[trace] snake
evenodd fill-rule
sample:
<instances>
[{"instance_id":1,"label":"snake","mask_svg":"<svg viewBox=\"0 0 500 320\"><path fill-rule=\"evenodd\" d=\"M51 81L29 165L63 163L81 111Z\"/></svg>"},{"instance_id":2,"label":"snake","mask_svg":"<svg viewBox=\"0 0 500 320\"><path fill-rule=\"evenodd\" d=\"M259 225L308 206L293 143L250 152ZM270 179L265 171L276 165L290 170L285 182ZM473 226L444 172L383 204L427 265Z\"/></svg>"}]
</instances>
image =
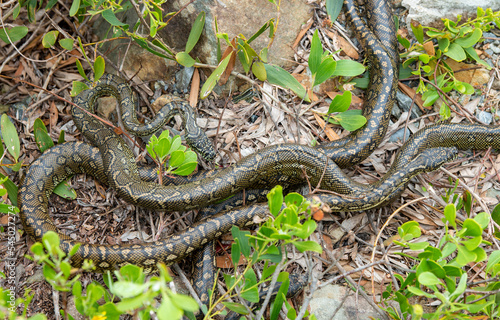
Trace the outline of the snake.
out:
<instances>
[{"instance_id":1,"label":"snake","mask_svg":"<svg viewBox=\"0 0 500 320\"><path fill-rule=\"evenodd\" d=\"M294 144L285 144L266 147L231 166L186 184L162 186L144 181L145 177L151 177L151 169L137 167L130 149L119 135L92 116L96 99L103 95L112 95L116 97L133 127L137 125L133 110L134 103L126 83L110 75L103 76L92 88L81 93L74 101L80 108L72 108L73 119L84 136L96 147L84 142L67 142L54 147L44 153L30 165L19 190L20 217L25 230L37 242L47 231L59 233L61 249L68 253L76 245L80 246L71 260L75 267L81 266L86 258L93 261L97 272L116 269L128 263L142 266L147 273L153 271L159 262L169 264L184 258L196 249L225 233L234 225L242 227L253 223L256 217L267 218L267 205L259 204L223 212L199 222L179 233L153 243L110 245L81 243L60 232L49 216L48 199L56 184L75 174L86 173L115 189L120 197L143 207L166 210L187 210L218 202L246 188L303 182L306 174L313 185L345 195L320 194L319 199L336 211L354 211L370 209L384 204L394 199L412 177L422 172L433 170L456 156L458 149L483 149L489 147L500 148L500 128L475 124L439 124L425 128L411 136L401 149L387 174L379 181L370 185L359 184L348 177L341 169L360 162L374 150L385 135L397 84L397 62L385 34L394 27L370 29L359 15L352 0L345 0L346 12L365 48L370 60L370 83L367 93L365 112L369 117L365 127L339 142L315 148ZM214 154L206 149L209 144L196 129L186 129L195 146L201 140L195 149L208 158ZM168 113L186 109L179 102L168 106ZM383 0L370 0L375 16ZM188 126L195 122L193 117L184 115L184 110L182 116ZM380 21L385 26L391 25L391 18ZM142 133L150 134L153 126L149 126ZM161 111L161 117L171 116Z\"/></svg>"}]
</instances>

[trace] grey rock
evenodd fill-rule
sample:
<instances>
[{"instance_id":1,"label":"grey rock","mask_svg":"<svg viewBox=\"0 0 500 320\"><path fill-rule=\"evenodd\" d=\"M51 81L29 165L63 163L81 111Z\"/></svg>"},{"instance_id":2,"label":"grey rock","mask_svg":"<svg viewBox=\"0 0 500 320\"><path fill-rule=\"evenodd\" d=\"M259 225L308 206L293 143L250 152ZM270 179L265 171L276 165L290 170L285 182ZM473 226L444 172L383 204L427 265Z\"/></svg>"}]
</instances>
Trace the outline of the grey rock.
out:
<instances>
[{"instance_id":1,"label":"grey rock","mask_svg":"<svg viewBox=\"0 0 500 320\"><path fill-rule=\"evenodd\" d=\"M315 315L318 320L330 320L359 319L380 318L380 314L369 304L361 296L356 299L355 294L348 288L338 285L328 285L314 292L313 297L309 305L311 312ZM346 294L346 290L350 290L349 295L342 305L341 304ZM340 308L337 312L334 318L331 317L340 305Z\"/></svg>"},{"instance_id":2,"label":"grey rock","mask_svg":"<svg viewBox=\"0 0 500 320\"><path fill-rule=\"evenodd\" d=\"M493 198L500 199L500 190L494 189L495 188L491 188L486 191L486 196Z\"/></svg>"},{"instance_id":3,"label":"grey rock","mask_svg":"<svg viewBox=\"0 0 500 320\"><path fill-rule=\"evenodd\" d=\"M494 33L488 32L484 32L483 35L483 37L488 38L496 38L496 35ZM494 41L491 39L484 39L484 43L490 43Z\"/></svg>"},{"instance_id":4,"label":"grey rock","mask_svg":"<svg viewBox=\"0 0 500 320\"><path fill-rule=\"evenodd\" d=\"M405 128L403 128L393 133L395 134L392 134L388 141L391 142L403 141L403 139L404 137L407 141L410 136L410 131L407 127L406 130L406 135L405 132Z\"/></svg>"},{"instance_id":5,"label":"grey rock","mask_svg":"<svg viewBox=\"0 0 500 320\"><path fill-rule=\"evenodd\" d=\"M492 44L490 45L490 49L493 53L497 54L500 53L500 46L499 48L497 44Z\"/></svg>"},{"instance_id":6,"label":"grey rock","mask_svg":"<svg viewBox=\"0 0 500 320\"><path fill-rule=\"evenodd\" d=\"M398 108L394 107L393 109L393 113L392 113L395 117L399 118L402 112L408 112L410 109L412 102L412 98L398 90L397 90L396 94L397 104ZM421 112L417 105L415 103L412 108L411 119L416 118L421 116Z\"/></svg>"},{"instance_id":7,"label":"grey rock","mask_svg":"<svg viewBox=\"0 0 500 320\"><path fill-rule=\"evenodd\" d=\"M478 113L478 119L483 122L489 124L492 122L493 118L492 114L490 112L482 111Z\"/></svg>"},{"instance_id":8,"label":"grey rock","mask_svg":"<svg viewBox=\"0 0 500 320\"><path fill-rule=\"evenodd\" d=\"M191 82L192 77L194 73L194 67L189 67L191 68L183 68L176 73L176 81L175 86L178 92L187 93Z\"/></svg>"},{"instance_id":9,"label":"grey rock","mask_svg":"<svg viewBox=\"0 0 500 320\"><path fill-rule=\"evenodd\" d=\"M478 0L474 1L466 0L443 0L439 1L433 0L402 0L401 4L409 10L408 21L415 20L424 25L429 25L435 22L441 22L441 18L446 18L455 19L458 14L463 15L462 21L466 20L467 17L475 16L478 6L485 9L490 8L495 11L500 10L500 1L496 0Z\"/></svg>"}]
</instances>

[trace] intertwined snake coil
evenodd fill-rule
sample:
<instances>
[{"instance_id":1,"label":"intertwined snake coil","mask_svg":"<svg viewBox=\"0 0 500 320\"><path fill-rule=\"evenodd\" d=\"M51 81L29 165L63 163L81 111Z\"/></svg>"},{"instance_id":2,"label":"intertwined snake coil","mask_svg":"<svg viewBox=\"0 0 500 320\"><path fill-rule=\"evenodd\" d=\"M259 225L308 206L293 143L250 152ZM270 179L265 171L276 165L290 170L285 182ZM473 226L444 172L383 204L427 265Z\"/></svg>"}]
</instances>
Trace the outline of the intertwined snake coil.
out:
<instances>
[{"instance_id":1,"label":"intertwined snake coil","mask_svg":"<svg viewBox=\"0 0 500 320\"><path fill-rule=\"evenodd\" d=\"M321 181L321 187L338 193L364 196L349 197L321 194L320 198L335 211L348 211L369 209L388 202L403 189L410 178L422 171L432 170L456 155L456 148L469 149L500 148L500 128L479 125L449 124L430 126L413 135L400 150L389 172L378 182L372 185L362 185L349 179L339 168L350 166L363 160L375 149L385 135L397 83L397 67L393 24L385 1L377 0L367 1L373 10L367 19L372 31L359 16L351 0L344 3L349 20L353 23L369 57L371 78L365 111L368 121L366 126L346 139L318 148L289 144L270 146L207 178L185 185L164 187L143 182L140 177L149 175L138 170L130 151L119 136L93 117L77 108L73 108L73 117L82 132L97 148L81 142L68 142L50 149L31 164L19 192L21 219L26 232L37 241L49 230L59 233L63 251L68 252L79 242L60 232L49 217L48 198L55 185L74 174L87 173L116 189L119 195L142 206L171 210L185 210L217 202L245 188L303 181L303 167L314 185ZM254 205L214 216L189 228L180 234L152 243L121 245L100 245L83 243L73 258L74 267L81 265L84 259L92 259L99 271L118 268L127 263L142 265L147 271L153 269L158 262L169 263L183 258L196 248L228 231L232 225L246 226L255 216L266 217L267 205ZM85 91L75 99L76 104L91 110L96 98L104 94L116 95L126 113L134 108L127 84L112 76L106 76L99 81L93 89ZM169 105L168 108L179 110L179 105Z\"/></svg>"}]
</instances>

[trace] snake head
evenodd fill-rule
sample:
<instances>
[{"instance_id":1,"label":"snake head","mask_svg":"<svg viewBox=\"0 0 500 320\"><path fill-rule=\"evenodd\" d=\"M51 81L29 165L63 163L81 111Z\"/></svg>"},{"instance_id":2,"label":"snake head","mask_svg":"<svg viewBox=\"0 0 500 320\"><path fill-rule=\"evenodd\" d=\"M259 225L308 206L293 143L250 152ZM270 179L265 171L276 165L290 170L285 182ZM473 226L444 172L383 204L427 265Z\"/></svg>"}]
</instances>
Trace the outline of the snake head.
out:
<instances>
[{"instance_id":1,"label":"snake head","mask_svg":"<svg viewBox=\"0 0 500 320\"><path fill-rule=\"evenodd\" d=\"M200 155L207 161L211 161L215 158L216 154L215 150L214 150L213 146L207 136L203 133L196 138L198 139L190 139L190 137L186 136L186 142L191 148L192 149Z\"/></svg>"}]
</instances>

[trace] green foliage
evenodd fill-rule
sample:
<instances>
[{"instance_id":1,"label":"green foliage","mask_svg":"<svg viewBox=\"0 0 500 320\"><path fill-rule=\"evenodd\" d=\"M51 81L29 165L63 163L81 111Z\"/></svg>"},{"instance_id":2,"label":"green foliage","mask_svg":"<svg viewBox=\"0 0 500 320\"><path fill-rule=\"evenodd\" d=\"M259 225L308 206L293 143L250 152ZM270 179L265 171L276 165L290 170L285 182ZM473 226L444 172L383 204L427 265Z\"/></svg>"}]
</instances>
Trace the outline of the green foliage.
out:
<instances>
[{"instance_id":1,"label":"green foliage","mask_svg":"<svg viewBox=\"0 0 500 320\"><path fill-rule=\"evenodd\" d=\"M315 241L306 240L316 230L316 223L311 217L311 203L298 193L291 193L283 197L281 186L277 186L270 191L267 196L270 211L274 218L263 223L255 234L233 227L231 231L234 239L231 249L231 259L235 270L235 274L224 274L224 278L227 288L227 293L214 302L212 295L210 299L211 303L204 319L212 318L219 314L224 314L224 310L215 311L214 307L221 303L228 309L243 315L249 315L251 310L241 303L226 301L229 299L238 296L251 303L259 303L259 285L269 281L276 275L281 285L277 294L271 306L271 314L270 319L278 319L279 312L286 301L285 296L288 290L289 282L289 274L280 270L286 258L287 245L292 243L300 252L311 251L321 253L323 248ZM264 264L261 280L258 280L253 269L254 264ZM243 271L238 272L238 265L242 255L247 263ZM286 304L289 314L295 314L295 310L290 305Z\"/></svg>"},{"instance_id":2,"label":"green foliage","mask_svg":"<svg viewBox=\"0 0 500 320\"><path fill-rule=\"evenodd\" d=\"M18 161L20 153L20 142L17 130L6 114L2 114L0 121L0 127L2 135L2 142L0 142L0 150L2 161L0 165L11 169L17 172L21 168L23 161ZM0 189L0 195L5 195L5 190L13 206L17 206L17 199L18 187L6 176L0 173L0 183L6 188L4 189ZM10 206L2 202L0 205L2 212L11 212ZM10 154L10 163L4 163ZM4 150L3 143L5 143L5 148Z\"/></svg>"},{"instance_id":3,"label":"green foliage","mask_svg":"<svg viewBox=\"0 0 500 320\"><path fill-rule=\"evenodd\" d=\"M191 174L195 169L197 165L197 156L195 152L182 145L181 144L181 139L178 135L171 138L168 130L164 130L157 138L154 134L150 139L146 147L148 153L154 161L158 164L159 170L159 174L160 178L164 169L166 174L175 174L183 176Z\"/></svg>"},{"instance_id":4,"label":"green foliage","mask_svg":"<svg viewBox=\"0 0 500 320\"><path fill-rule=\"evenodd\" d=\"M98 81L105 71L105 62L103 57L99 56L95 59L94 63L91 62L84 52L83 46L81 42L80 38L78 38L80 47L87 62L92 66L94 77L94 83ZM71 96L77 96L81 92L85 90L89 89L89 87L86 83L79 81L73 81L73 86L71 92ZM76 65L79 73L89 84L91 81L87 76L83 67L80 61L76 59Z\"/></svg>"},{"instance_id":5,"label":"green foliage","mask_svg":"<svg viewBox=\"0 0 500 320\"><path fill-rule=\"evenodd\" d=\"M473 47L480 41L483 33L488 31L495 25L500 25L500 11L494 12L490 9L485 10L478 8L476 19L469 19L460 25L461 15L457 16L457 22L443 18L444 28L440 29L411 24L411 28L417 40L415 44L411 45L410 41L398 35L399 43L408 50L400 56L404 59L403 66L405 68L411 65L415 68L412 74L421 77L417 92L423 93L424 106L431 106L440 98L447 100L445 94L453 90L462 94L474 94L474 89L470 84L457 80L452 69L447 63L447 58L460 62L468 59L476 62L490 69L489 65L484 61L480 59ZM440 110L441 116L445 119L451 115L448 105L443 104ZM433 83L425 84L423 80L424 76L431 79Z\"/></svg>"},{"instance_id":6,"label":"green foliage","mask_svg":"<svg viewBox=\"0 0 500 320\"><path fill-rule=\"evenodd\" d=\"M31 289L26 289L23 298L15 298L15 287L13 286L10 288L6 288L0 287L0 318L8 320L45 320L48 318L42 314L37 314L27 318L27 310L29 305L32 300L34 295L30 293ZM0 278L6 278L4 273L0 272ZM22 311L20 315L16 312L20 306Z\"/></svg>"},{"instance_id":7,"label":"green foliage","mask_svg":"<svg viewBox=\"0 0 500 320\"><path fill-rule=\"evenodd\" d=\"M401 239L394 244L420 252L416 255L403 254L407 257L416 260L417 264L413 269L415 273L408 274L406 279L397 274L398 279L401 283L401 288L395 293L390 285L382 296L398 301L402 314L398 314L394 309L387 307L386 311L396 319L404 319L410 317L420 319L477 319L476 315L484 314L497 320L500 316L500 310L497 295L488 293L500 289L500 282L497 278L500 274L500 250L493 251L488 255L483 247L492 245L482 237L483 232L488 226L490 222L490 216L484 212L478 214L473 218L469 218L462 222L457 220L456 205L452 203L445 207L443 221L445 225L444 235L436 247L427 242L412 242L420 237L421 233L419 224L414 221L407 222L397 229ZM484 265L485 278L490 280L484 285L468 283L468 275L465 266L478 263ZM412 296L422 296L432 300L439 300L441 303L433 313L425 314L421 305L417 304L412 305L408 300ZM500 205L496 206L495 211L500 210ZM467 289L469 294L463 295Z\"/></svg>"},{"instance_id":8,"label":"green foliage","mask_svg":"<svg viewBox=\"0 0 500 320\"><path fill-rule=\"evenodd\" d=\"M159 320L176 319L181 319L184 314L192 314L199 309L194 299L190 297L172 292L167 284L172 280L165 266L158 264L159 276L154 276L146 281L145 274L142 268L132 265L126 265L114 272L115 281L109 272L104 277L107 288L96 282L91 283L87 286L84 294L79 278L81 272L93 269L92 262L85 260L81 269L72 269L70 262L71 256L75 254L79 246L73 247L67 256L61 249L59 236L53 232L47 232L42 238L42 242L35 243L30 249L34 257L27 257L43 265L43 276L52 285L54 289L63 292L71 292L75 298L75 307L82 315L99 319L119 320L121 315L136 313L140 319L149 319L150 315L155 313ZM161 304L156 304L156 299L161 296ZM28 308L29 300L24 307ZM99 300L104 299L104 304Z\"/></svg>"}]
</instances>

